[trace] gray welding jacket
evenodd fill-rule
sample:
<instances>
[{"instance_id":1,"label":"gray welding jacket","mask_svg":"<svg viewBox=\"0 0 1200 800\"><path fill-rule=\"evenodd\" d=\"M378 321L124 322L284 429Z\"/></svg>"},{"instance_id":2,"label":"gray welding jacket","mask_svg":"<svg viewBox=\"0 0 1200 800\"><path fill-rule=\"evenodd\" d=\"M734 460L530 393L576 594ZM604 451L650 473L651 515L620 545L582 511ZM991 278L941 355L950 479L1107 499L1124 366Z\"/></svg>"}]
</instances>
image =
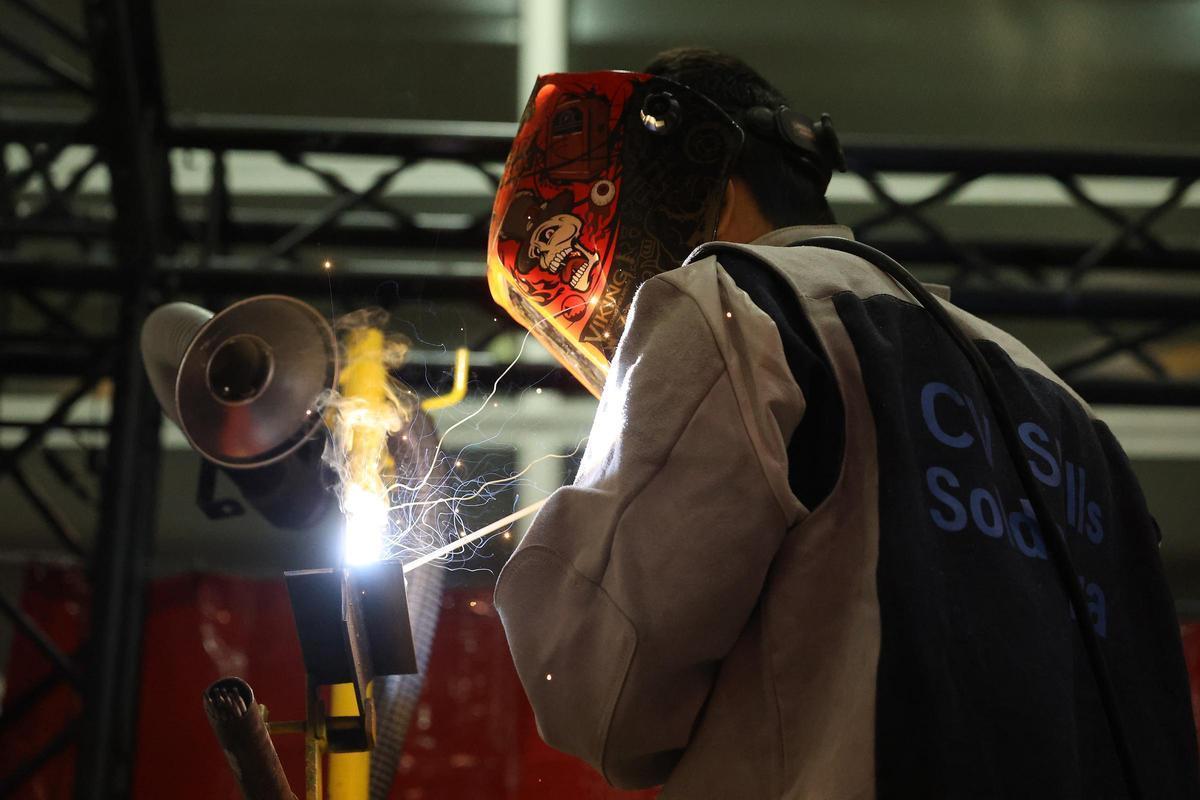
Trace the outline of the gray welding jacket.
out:
<instances>
[{"instance_id":1,"label":"gray welding jacket","mask_svg":"<svg viewBox=\"0 0 1200 800\"><path fill-rule=\"evenodd\" d=\"M952 342L908 293L873 266L850 254L797 245L816 235L851 236L849 229L833 226L780 229L750 245L706 244L683 267L647 280L635 298L575 482L554 493L500 575L495 597L518 671L546 742L589 763L618 788L664 785L663 798L1122 797L1122 778L1072 614L981 387ZM1159 560L1157 531L1123 451L1085 403L1013 336L943 301L955 320L978 342L1014 411L1026 457L1068 540L1118 691L1146 797L1200 797L1194 732L1176 619ZM796 466L834 457L829 489L813 500ZM838 408L833 422L804 431L803 420L818 405ZM819 383L808 363L833 377Z\"/></svg>"}]
</instances>

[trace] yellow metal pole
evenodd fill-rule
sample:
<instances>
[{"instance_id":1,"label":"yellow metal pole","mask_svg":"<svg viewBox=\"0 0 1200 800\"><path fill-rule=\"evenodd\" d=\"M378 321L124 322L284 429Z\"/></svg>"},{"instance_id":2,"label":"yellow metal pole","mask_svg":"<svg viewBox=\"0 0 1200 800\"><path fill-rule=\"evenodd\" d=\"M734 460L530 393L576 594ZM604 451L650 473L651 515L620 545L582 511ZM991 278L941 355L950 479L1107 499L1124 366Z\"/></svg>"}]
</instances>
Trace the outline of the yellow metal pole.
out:
<instances>
[{"instance_id":1,"label":"yellow metal pole","mask_svg":"<svg viewBox=\"0 0 1200 800\"><path fill-rule=\"evenodd\" d=\"M370 755L369 751L345 753L329 753L329 800L367 800L369 789ZM331 687L331 705L330 716L357 716L359 712L353 683L336 684Z\"/></svg>"},{"instance_id":2,"label":"yellow metal pole","mask_svg":"<svg viewBox=\"0 0 1200 800\"><path fill-rule=\"evenodd\" d=\"M339 383L344 397L357 403L367 413L368 423L355 425L345 433L349 442L347 470L349 480L374 495L387 496L380 470L391 466L386 446L388 431L379 421L387 419L389 379L385 359L386 338L381 330L369 327L350 331L346 345L346 362L339 377ZM328 782L330 800L367 800L369 789L370 751L353 753L330 753ZM356 716L360 713L353 683L332 685L329 716Z\"/></svg>"}]
</instances>

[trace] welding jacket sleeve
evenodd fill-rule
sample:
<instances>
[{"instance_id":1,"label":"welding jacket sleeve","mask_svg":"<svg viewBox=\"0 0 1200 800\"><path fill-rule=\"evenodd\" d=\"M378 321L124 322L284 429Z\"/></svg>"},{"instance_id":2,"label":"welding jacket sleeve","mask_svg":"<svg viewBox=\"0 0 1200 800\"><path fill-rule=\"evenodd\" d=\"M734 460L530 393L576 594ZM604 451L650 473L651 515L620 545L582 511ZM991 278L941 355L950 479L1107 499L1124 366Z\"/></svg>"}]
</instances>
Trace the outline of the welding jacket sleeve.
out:
<instances>
[{"instance_id":1,"label":"welding jacket sleeve","mask_svg":"<svg viewBox=\"0 0 1200 800\"><path fill-rule=\"evenodd\" d=\"M804 400L788 369L776 327L710 258L649 280L639 290L607 381L577 479L551 496L497 581L496 602L518 671L545 741L594 765L615 787L636 788L664 783L686 747L722 662L749 622L782 538L806 511L787 486L787 444L804 410Z\"/></svg>"}]
</instances>

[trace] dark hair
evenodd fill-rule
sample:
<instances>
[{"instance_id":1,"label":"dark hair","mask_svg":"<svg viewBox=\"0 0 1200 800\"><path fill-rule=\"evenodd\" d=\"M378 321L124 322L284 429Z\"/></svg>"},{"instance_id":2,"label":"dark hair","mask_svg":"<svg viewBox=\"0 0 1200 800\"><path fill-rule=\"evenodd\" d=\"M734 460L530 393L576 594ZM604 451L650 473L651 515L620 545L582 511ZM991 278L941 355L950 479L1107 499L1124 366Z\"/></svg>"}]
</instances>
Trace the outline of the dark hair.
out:
<instances>
[{"instance_id":1,"label":"dark hair","mask_svg":"<svg viewBox=\"0 0 1200 800\"><path fill-rule=\"evenodd\" d=\"M782 147L756 135L748 135L732 172L743 179L753 194L762 213L770 223L777 227L801 224L834 223L834 217L824 196L824 190L804 170L785 155ZM642 72L674 80L709 98L739 122L747 110L756 106L766 106L772 109L788 103L784 95L750 66L736 57L705 48L685 47L660 52Z\"/></svg>"}]
</instances>

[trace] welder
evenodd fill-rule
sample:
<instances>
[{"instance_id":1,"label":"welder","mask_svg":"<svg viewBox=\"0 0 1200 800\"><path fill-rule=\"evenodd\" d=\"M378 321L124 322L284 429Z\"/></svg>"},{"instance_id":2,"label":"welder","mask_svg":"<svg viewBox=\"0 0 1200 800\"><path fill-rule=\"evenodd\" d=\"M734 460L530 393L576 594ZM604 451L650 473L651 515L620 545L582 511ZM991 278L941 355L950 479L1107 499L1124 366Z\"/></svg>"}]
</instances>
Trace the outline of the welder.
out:
<instances>
[{"instance_id":1,"label":"welder","mask_svg":"<svg viewBox=\"0 0 1200 800\"><path fill-rule=\"evenodd\" d=\"M1122 448L1085 402L1018 340L958 308L835 223L824 192L844 159L830 118L801 115L767 80L738 59L702 49L663 52L645 71L550 75L540 79L523 117L496 200L488 251L492 295L601 399L575 483L554 493L499 576L496 598L513 657L545 741L590 763L617 788L663 786L664 798L1067 797L1199 797L1197 750L1176 616L1158 555L1160 536Z\"/></svg>"}]
</instances>

